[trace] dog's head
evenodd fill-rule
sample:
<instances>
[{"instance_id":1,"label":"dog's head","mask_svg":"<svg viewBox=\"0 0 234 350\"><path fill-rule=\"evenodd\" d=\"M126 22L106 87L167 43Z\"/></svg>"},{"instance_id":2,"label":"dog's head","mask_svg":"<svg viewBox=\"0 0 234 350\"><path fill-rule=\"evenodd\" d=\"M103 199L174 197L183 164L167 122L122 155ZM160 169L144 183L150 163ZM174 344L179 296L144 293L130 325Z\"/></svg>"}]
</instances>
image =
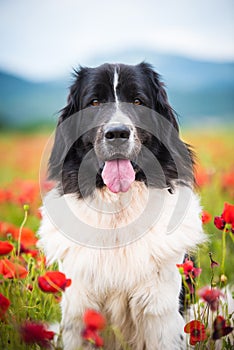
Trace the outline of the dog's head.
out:
<instances>
[{"instance_id":1,"label":"dog's head","mask_svg":"<svg viewBox=\"0 0 234 350\"><path fill-rule=\"evenodd\" d=\"M63 110L58 123L54 145L49 164L50 178L57 180L63 193L77 193L81 198L90 194L96 189L106 186L113 192L127 192L133 181L144 181L146 185L161 188L172 188L175 180L190 185L193 181L193 165L192 154L188 146L179 139L178 126L174 112L169 103L163 83L159 81L159 76L147 62L134 66L119 64L105 64L96 68L81 68L75 72L75 80L70 89L67 105Z\"/></svg>"}]
</instances>

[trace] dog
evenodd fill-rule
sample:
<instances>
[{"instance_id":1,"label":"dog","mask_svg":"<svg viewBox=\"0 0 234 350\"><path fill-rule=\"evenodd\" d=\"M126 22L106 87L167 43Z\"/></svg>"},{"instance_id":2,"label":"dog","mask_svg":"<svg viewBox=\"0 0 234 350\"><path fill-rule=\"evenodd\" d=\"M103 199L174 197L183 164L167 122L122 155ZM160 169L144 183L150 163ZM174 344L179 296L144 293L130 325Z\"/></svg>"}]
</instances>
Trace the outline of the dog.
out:
<instances>
[{"instance_id":1,"label":"dog","mask_svg":"<svg viewBox=\"0 0 234 350\"><path fill-rule=\"evenodd\" d=\"M200 217L201 209L198 196L194 192L194 156L190 146L180 139L176 115L169 103L164 85L150 64L144 62L137 65L105 64L95 68L81 67L74 72L74 81L70 88L67 104L60 114L49 164L49 177L56 182L56 186L45 198L42 210L42 221L39 231L39 244L45 253L48 263L59 262L59 267L73 283L63 294L61 305L62 311L62 336L65 350L92 349L81 337L83 326L82 316L87 308L99 311L105 316L107 323L117 329L125 344L134 350L181 350L186 348L186 341L183 329L184 320L179 311L180 301L181 277L175 264L182 263L185 254L192 251L205 240ZM106 332L104 349L119 350L125 348L113 332Z\"/></svg>"}]
</instances>

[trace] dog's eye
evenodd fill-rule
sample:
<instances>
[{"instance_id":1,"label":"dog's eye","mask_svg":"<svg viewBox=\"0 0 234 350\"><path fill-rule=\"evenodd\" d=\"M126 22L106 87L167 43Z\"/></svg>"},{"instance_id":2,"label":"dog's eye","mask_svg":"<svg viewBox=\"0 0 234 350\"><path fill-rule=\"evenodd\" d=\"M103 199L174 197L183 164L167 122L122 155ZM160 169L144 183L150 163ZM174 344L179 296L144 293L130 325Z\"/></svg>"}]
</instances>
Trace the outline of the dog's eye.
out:
<instances>
[{"instance_id":1,"label":"dog's eye","mask_svg":"<svg viewBox=\"0 0 234 350\"><path fill-rule=\"evenodd\" d=\"M95 99L91 101L91 105L95 107L98 106L100 106L100 103L98 99Z\"/></svg>"},{"instance_id":2,"label":"dog's eye","mask_svg":"<svg viewBox=\"0 0 234 350\"><path fill-rule=\"evenodd\" d=\"M142 105L142 101L140 99L136 98L135 98L133 103L135 104L133 105Z\"/></svg>"}]
</instances>

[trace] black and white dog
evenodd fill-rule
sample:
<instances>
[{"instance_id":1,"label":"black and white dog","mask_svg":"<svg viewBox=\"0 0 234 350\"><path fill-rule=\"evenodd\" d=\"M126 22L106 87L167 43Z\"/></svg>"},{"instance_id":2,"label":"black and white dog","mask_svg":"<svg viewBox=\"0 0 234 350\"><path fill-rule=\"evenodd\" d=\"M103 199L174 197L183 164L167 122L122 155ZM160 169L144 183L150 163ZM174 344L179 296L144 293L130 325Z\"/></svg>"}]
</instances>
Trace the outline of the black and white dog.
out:
<instances>
[{"instance_id":1,"label":"black and white dog","mask_svg":"<svg viewBox=\"0 0 234 350\"><path fill-rule=\"evenodd\" d=\"M199 201L193 190L193 156L189 146L180 140L175 115L168 101L164 86L158 75L149 64L142 63L135 66L120 64L105 64L96 68L81 68L75 72L75 80L70 89L67 106L61 111L49 164L50 178L57 182L57 186L45 198L42 223L39 232L41 245L49 262L59 261L61 270L72 280L72 285L64 292L62 302L62 331L65 350L78 350L82 345L87 349L91 346L83 344L81 334L83 326L82 315L86 309L95 309L104 314L109 325L115 326L121 333L126 343L134 350L173 350L185 348L184 321L179 312L179 299L181 280L176 264L181 263L185 254L205 240L199 215L200 211ZM105 340L105 349L112 350L122 349L118 339L110 333Z\"/></svg>"}]
</instances>

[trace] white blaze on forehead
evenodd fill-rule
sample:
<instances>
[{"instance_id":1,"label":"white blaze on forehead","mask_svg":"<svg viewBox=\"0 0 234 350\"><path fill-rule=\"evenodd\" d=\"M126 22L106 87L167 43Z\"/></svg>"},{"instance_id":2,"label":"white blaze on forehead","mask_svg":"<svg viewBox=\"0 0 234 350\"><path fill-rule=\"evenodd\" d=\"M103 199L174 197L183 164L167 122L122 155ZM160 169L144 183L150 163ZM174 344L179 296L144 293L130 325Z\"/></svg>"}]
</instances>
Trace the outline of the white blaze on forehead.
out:
<instances>
[{"instance_id":1,"label":"white blaze on forehead","mask_svg":"<svg viewBox=\"0 0 234 350\"><path fill-rule=\"evenodd\" d=\"M119 66L117 65L115 65L114 72L113 81L113 85L115 100L117 107L115 112L112 116L110 122L112 124L120 124L133 125L129 117L124 113L123 113L119 107L119 100L117 94L117 87L119 83L119 75L118 70L119 72Z\"/></svg>"},{"instance_id":2,"label":"white blaze on forehead","mask_svg":"<svg viewBox=\"0 0 234 350\"><path fill-rule=\"evenodd\" d=\"M116 66L114 72L113 86L114 90L115 100L118 106L118 98L116 89L117 89L119 75L118 77L118 74Z\"/></svg>"},{"instance_id":3,"label":"white blaze on forehead","mask_svg":"<svg viewBox=\"0 0 234 350\"><path fill-rule=\"evenodd\" d=\"M134 146L134 131L133 133L134 128L133 124L129 117L124 113L123 113L119 107L119 100L117 94L117 88L119 81L119 75L117 70L118 66L115 66L114 72L113 83L114 94L115 98L116 106L116 110L114 114L112 116L109 122L109 125L122 125L122 124L126 125L130 128L129 147L129 152L131 152Z\"/></svg>"}]
</instances>

